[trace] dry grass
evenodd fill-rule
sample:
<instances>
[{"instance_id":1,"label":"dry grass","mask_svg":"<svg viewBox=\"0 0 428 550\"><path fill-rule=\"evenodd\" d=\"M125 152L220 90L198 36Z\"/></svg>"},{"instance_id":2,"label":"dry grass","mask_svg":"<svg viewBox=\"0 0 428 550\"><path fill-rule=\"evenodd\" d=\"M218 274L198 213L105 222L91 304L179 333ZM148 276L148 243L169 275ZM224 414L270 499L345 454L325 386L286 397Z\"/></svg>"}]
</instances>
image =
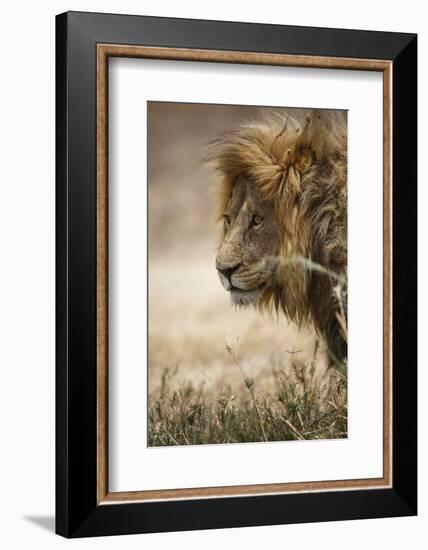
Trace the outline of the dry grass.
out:
<instances>
[{"instance_id":1,"label":"dry grass","mask_svg":"<svg viewBox=\"0 0 428 550\"><path fill-rule=\"evenodd\" d=\"M196 387L191 381L174 383L179 376L179 368L164 370L160 388L150 396L148 446L162 446L299 440L334 439L347 437L347 395L346 370L333 372L323 385L314 379L314 366L293 361L293 369L284 370L275 366L271 368L276 381L276 391L268 395L260 392L253 378L246 376L231 346L226 345L227 354L241 375L240 391L234 393L229 385L216 394L206 390L203 383Z\"/></svg>"}]
</instances>

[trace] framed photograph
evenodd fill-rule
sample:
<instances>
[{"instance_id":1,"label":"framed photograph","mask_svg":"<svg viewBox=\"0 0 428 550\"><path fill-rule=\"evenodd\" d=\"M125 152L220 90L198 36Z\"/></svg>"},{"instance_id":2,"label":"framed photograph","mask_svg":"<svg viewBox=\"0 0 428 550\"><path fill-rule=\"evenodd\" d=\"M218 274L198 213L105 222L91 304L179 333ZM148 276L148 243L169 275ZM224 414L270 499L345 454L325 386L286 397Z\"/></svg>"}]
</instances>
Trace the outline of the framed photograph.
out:
<instances>
[{"instance_id":1,"label":"framed photograph","mask_svg":"<svg viewBox=\"0 0 428 550\"><path fill-rule=\"evenodd\" d=\"M57 338L56 403L56 533L75 537L415 515L417 510L416 267L417 36L409 34L69 12L56 17Z\"/></svg>"}]
</instances>

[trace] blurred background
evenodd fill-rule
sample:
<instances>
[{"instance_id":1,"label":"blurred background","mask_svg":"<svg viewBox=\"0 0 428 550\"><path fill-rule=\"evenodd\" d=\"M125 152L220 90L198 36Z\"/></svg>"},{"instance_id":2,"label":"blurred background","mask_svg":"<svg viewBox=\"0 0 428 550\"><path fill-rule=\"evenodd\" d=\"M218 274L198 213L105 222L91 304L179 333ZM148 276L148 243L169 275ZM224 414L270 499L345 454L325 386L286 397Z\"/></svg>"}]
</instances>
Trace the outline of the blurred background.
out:
<instances>
[{"instance_id":1,"label":"blurred background","mask_svg":"<svg viewBox=\"0 0 428 550\"><path fill-rule=\"evenodd\" d=\"M230 305L229 295L220 284L215 267L216 250L219 242L220 226L216 219L214 174L206 167L201 166L198 160L205 145L216 136L250 119L256 119L265 111L280 111L285 109L236 106L148 102L149 265L149 395L158 391L166 368L175 373L171 383L181 385L190 382L195 386L203 385L204 391L216 394L224 388L229 387L236 392L242 391L242 375L226 350L226 343L233 348L245 375L254 379L260 391L270 393L275 382L274 368L286 369L296 353L302 361L312 358L315 342L314 336L306 331L299 331L283 318L274 319L255 310L239 310ZM286 109L293 117L301 119L307 111L298 109Z\"/></svg>"}]
</instances>

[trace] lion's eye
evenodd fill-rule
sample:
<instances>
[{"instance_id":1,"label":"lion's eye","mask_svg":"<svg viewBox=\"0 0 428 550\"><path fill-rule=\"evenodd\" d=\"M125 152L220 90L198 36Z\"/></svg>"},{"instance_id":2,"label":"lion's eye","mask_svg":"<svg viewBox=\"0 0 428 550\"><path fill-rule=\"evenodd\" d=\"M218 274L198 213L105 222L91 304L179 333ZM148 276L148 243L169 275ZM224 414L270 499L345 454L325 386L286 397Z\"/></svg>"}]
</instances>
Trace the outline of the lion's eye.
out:
<instances>
[{"instance_id":1,"label":"lion's eye","mask_svg":"<svg viewBox=\"0 0 428 550\"><path fill-rule=\"evenodd\" d=\"M262 225L260 224L264 221L263 220L260 216L256 215L253 215L252 220L252 225L256 227L257 226Z\"/></svg>"},{"instance_id":2,"label":"lion's eye","mask_svg":"<svg viewBox=\"0 0 428 550\"><path fill-rule=\"evenodd\" d=\"M229 226L231 222L231 219L229 215L225 214L224 217L224 221L226 226Z\"/></svg>"}]
</instances>

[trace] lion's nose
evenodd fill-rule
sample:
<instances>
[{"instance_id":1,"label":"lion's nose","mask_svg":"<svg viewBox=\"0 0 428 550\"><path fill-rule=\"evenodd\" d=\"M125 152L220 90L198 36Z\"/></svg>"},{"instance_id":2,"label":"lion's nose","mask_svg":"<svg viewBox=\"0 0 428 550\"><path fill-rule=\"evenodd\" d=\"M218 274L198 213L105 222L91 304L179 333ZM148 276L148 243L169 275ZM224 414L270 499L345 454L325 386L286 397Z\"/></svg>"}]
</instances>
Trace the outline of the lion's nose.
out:
<instances>
[{"instance_id":1,"label":"lion's nose","mask_svg":"<svg viewBox=\"0 0 428 550\"><path fill-rule=\"evenodd\" d=\"M233 266L228 266L226 267L218 265L216 267L218 271L219 272L230 281L230 279L233 273L239 268L240 264L236 264Z\"/></svg>"}]
</instances>

